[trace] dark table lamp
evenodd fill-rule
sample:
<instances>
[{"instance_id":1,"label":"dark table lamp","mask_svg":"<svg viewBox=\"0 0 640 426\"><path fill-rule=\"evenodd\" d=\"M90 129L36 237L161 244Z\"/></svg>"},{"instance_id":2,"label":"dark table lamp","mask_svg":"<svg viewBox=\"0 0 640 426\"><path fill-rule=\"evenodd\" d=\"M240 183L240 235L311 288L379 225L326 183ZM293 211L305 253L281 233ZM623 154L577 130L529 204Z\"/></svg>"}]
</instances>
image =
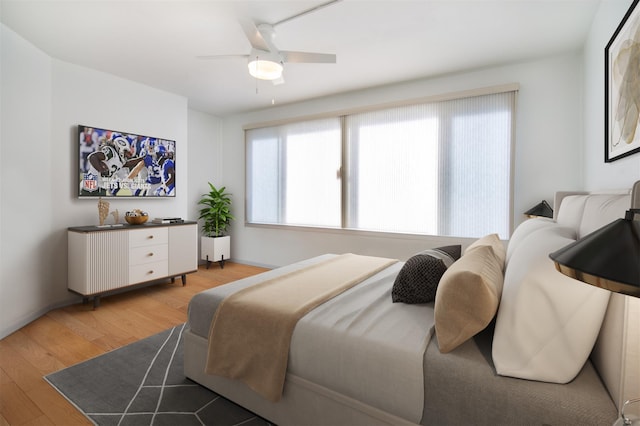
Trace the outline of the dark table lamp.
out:
<instances>
[{"instance_id":1,"label":"dark table lamp","mask_svg":"<svg viewBox=\"0 0 640 426\"><path fill-rule=\"evenodd\" d=\"M535 206L523 213L527 216L531 218L536 217L544 217L553 218L553 210L549 204L544 200L543 200Z\"/></svg>"},{"instance_id":2,"label":"dark table lamp","mask_svg":"<svg viewBox=\"0 0 640 426\"><path fill-rule=\"evenodd\" d=\"M626 212L624 219L619 219L603 227L567 246L550 254L550 258L554 261L556 269L563 274L586 283L615 292L640 298L640 180L633 185L630 211ZM625 417L624 408L628 404L640 402L640 399L633 399L625 402L621 412L622 418L615 424L631 425L640 422Z\"/></svg>"},{"instance_id":3,"label":"dark table lamp","mask_svg":"<svg viewBox=\"0 0 640 426\"><path fill-rule=\"evenodd\" d=\"M624 219L619 219L603 227L567 246L550 254L550 258L554 261L557 270L566 275L589 284L623 294L640 297L640 180L634 184L632 193L631 208L627 211Z\"/></svg>"}]
</instances>

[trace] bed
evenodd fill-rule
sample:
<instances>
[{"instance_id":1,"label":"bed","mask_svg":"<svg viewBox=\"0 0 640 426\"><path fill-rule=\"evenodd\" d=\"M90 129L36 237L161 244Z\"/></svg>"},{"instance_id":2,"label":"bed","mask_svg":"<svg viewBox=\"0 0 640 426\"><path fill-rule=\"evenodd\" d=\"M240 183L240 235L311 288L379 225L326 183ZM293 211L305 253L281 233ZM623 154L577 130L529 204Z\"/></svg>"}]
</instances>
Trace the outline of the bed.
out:
<instances>
[{"instance_id":1,"label":"bed","mask_svg":"<svg viewBox=\"0 0 640 426\"><path fill-rule=\"evenodd\" d=\"M213 318L225 299L266 282L327 262L340 256L328 253L196 294L189 304L184 363L186 376L278 425L475 424L613 424L624 401L640 394L640 308L637 299L609 293L577 282L549 271L548 253L624 215L631 203L631 190L607 193L556 193L554 219L529 219L517 228L502 254L504 262L495 287L464 302L457 288L466 294L476 290L442 284L465 274L473 254L494 261L500 248L486 237L472 243L443 274L434 301L425 303L391 303L396 283L412 259L392 263L316 307L299 319L291 335L283 389L275 400L253 390L243 381L206 373ZM468 312L479 308L468 304L481 305L483 320L461 339L459 329L479 321ZM458 299L445 303L445 296L450 288ZM447 342L449 327L459 327ZM560 296L548 297L561 290Z\"/></svg>"}]
</instances>

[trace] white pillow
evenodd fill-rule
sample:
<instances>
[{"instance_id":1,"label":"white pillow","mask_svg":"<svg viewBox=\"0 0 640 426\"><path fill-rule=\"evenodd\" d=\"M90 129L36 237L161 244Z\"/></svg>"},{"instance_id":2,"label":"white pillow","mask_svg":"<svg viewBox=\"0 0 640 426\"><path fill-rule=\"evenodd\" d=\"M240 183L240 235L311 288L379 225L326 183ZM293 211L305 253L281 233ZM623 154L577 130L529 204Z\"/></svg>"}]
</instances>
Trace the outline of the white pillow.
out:
<instances>
[{"instance_id":1,"label":"white pillow","mask_svg":"<svg viewBox=\"0 0 640 426\"><path fill-rule=\"evenodd\" d=\"M581 222L584 211L585 204L588 196L584 195L571 195L563 198L559 206L556 221L561 225L568 226L577 230Z\"/></svg>"},{"instance_id":2,"label":"white pillow","mask_svg":"<svg viewBox=\"0 0 640 426\"><path fill-rule=\"evenodd\" d=\"M497 373L501 375L557 383L568 383L579 373L590 353L597 337L607 306L610 293L570 278L556 271L553 263L548 254L573 242L574 231L570 228L555 225L541 228L529 234L513 251L505 275L505 280L494 334L492 354Z\"/></svg>"},{"instance_id":3,"label":"white pillow","mask_svg":"<svg viewBox=\"0 0 640 426\"><path fill-rule=\"evenodd\" d=\"M551 219L538 217L540 218L531 218L521 223L515 230L509 240L506 251L506 264L507 266L517 246L519 246L526 238L528 236L539 229L555 225L555 221ZM575 232L573 236L575 238Z\"/></svg>"}]
</instances>

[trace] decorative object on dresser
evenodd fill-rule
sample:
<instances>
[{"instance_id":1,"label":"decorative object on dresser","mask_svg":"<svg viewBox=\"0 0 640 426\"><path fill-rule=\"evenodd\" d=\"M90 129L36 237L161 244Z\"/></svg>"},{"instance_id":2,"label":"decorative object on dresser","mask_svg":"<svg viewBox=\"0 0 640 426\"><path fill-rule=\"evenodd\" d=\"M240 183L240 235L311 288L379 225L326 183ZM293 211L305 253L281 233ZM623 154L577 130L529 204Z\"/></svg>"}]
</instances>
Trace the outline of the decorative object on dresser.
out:
<instances>
[{"instance_id":1,"label":"decorative object on dresser","mask_svg":"<svg viewBox=\"0 0 640 426\"><path fill-rule=\"evenodd\" d=\"M99 226L103 226L106 218L108 217L110 203L106 201L105 201L101 198L99 198L97 206L98 210L99 218Z\"/></svg>"},{"instance_id":2,"label":"decorative object on dresser","mask_svg":"<svg viewBox=\"0 0 640 426\"><path fill-rule=\"evenodd\" d=\"M219 262L221 268L224 268L224 262L230 258L230 236L224 234L231 221L235 219L230 210L231 203L230 194L224 191L227 189L224 186L219 189L209 182L210 191L202 196L198 204L205 206L200 211L199 219L204 219L201 241L201 259L207 260L207 269L212 261Z\"/></svg>"},{"instance_id":3,"label":"decorative object on dresser","mask_svg":"<svg viewBox=\"0 0 640 426\"><path fill-rule=\"evenodd\" d=\"M183 223L185 221L181 218L177 217L157 217L152 220L153 223L158 224Z\"/></svg>"},{"instance_id":4,"label":"decorative object on dresser","mask_svg":"<svg viewBox=\"0 0 640 426\"><path fill-rule=\"evenodd\" d=\"M125 217L126 222L132 225L140 225L146 223L148 219L148 213L144 212L139 209L134 209L136 210L126 212Z\"/></svg>"},{"instance_id":5,"label":"decorative object on dresser","mask_svg":"<svg viewBox=\"0 0 640 426\"><path fill-rule=\"evenodd\" d=\"M181 276L183 285L186 285L186 274L197 271L197 222L185 222L178 224L166 224L120 225L120 227L108 228L96 226L72 227L68 229L68 289L83 296L86 302L91 296L95 307L99 306L100 296L118 289L165 278L174 280L176 276Z\"/></svg>"}]
</instances>

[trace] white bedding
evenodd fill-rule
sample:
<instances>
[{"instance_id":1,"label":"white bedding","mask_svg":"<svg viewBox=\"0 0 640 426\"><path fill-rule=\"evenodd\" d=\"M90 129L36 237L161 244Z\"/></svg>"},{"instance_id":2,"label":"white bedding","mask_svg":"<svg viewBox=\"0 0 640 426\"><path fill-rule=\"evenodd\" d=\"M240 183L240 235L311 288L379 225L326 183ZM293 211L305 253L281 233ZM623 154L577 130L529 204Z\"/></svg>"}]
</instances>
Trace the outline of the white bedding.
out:
<instances>
[{"instance_id":1,"label":"white bedding","mask_svg":"<svg viewBox=\"0 0 640 426\"><path fill-rule=\"evenodd\" d=\"M423 414L424 392L423 355L433 333L433 304L419 305L393 304L391 298L391 290L395 277L404 263L399 262L384 270L310 312L300 320L294 330L290 348L288 372L418 424ZM258 282L255 276L248 280L242 280L206 291L195 296L191 303L189 315L190 327L195 333L205 337L215 308L225 296ZM314 263L332 255L325 255L307 260L304 264ZM200 316L202 311L193 307L209 305L205 318ZM265 274L270 278L274 271Z\"/></svg>"},{"instance_id":2,"label":"white bedding","mask_svg":"<svg viewBox=\"0 0 640 426\"><path fill-rule=\"evenodd\" d=\"M394 280L403 263L399 263L388 268L338 297L323 304L302 318L296 326L291 344L289 363L289 369L291 373L416 423L421 421L424 399L423 366L423 355L433 332L434 317L432 304L410 305L391 302L391 290Z\"/></svg>"}]
</instances>

